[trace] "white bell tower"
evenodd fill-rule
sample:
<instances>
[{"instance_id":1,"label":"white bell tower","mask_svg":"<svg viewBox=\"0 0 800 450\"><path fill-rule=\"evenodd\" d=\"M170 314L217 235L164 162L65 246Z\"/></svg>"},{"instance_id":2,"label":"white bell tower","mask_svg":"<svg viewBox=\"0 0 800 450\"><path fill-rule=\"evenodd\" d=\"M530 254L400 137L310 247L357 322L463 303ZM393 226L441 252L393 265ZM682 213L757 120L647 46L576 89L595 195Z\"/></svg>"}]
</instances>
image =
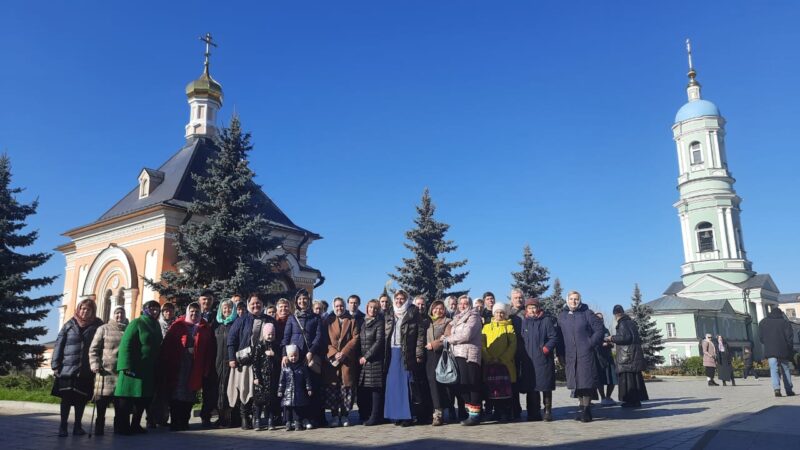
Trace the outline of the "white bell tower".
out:
<instances>
[{"instance_id":1,"label":"white bell tower","mask_svg":"<svg viewBox=\"0 0 800 450\"><path fill-rule=\"evenodd\" d=\"M209 32L203 37L199 38L206 44L205 54L204 71L200 77L187 85L186 93L190 107L190 118L185 128L185 135L187 139L202 136L215 136L218 132L216 125L217 114L222 105L222 86L210 76L209 70L210 48L216 46Z\"/></svg>"}]
</instances>

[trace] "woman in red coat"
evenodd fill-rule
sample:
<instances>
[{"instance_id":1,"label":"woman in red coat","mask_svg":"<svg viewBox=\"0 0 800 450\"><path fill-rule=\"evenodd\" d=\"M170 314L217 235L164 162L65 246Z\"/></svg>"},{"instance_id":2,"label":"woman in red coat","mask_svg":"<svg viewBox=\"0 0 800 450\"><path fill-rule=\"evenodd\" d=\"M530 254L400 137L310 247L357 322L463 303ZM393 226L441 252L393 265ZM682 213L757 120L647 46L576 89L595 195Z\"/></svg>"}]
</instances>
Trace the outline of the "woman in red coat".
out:
<instances>
[{"instance_id":1,"label":"woman in red coat","mask_svg":"<svg viewBox=\"0 0 800 450\"><path fill-rule=\"evenodd\" d=\"M210 326L200 315L200 305L196 302L189 305L184 316L180 317L171 325L164 338L161 350L159 366L162 370L161 377L165 394L171 400L170 405L172 422L171 429L175 431L187 430L192 406L196 401L196 395L203 385L203 380L214 367L215 359L215 339Z\"/></svg>"}]
</instances>

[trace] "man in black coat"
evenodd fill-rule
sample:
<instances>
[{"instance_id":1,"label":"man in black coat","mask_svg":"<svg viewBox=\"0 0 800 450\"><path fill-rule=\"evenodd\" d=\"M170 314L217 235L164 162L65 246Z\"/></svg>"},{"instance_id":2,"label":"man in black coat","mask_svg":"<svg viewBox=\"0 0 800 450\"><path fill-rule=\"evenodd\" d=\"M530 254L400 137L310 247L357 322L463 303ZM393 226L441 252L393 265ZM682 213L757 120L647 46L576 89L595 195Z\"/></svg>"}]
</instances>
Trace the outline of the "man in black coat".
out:
<instances>
[{"instance_id":1,"label":"man in black coat","mask_svg":"<svg viewBox=\"0 0 800 450\"><path fill-rule=\"evenodd\" d=\"M764 320L759 322L759 338L764 347L764 355L768 360L775 397L781 397L780 378L783 377L785 391L787 396L794 396L789 363L792 359L794 353L793 344L793 332L791 324L780 309L774 307Z\"/></svg>"}]
</instances>

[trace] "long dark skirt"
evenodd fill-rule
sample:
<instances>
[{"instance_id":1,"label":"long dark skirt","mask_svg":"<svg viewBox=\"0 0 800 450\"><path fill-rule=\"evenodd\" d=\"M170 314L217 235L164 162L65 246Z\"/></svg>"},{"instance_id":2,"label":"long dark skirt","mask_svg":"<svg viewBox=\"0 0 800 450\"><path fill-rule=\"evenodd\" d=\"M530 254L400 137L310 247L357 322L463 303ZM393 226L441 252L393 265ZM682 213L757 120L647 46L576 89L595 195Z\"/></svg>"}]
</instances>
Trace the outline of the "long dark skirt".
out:
<instances>
[{"instance_id":1,"label":"long dark skirt","mask_svg":"<svg viewBox=\"0 0 800 450\"><path fill-rule=\"evenodd\" d=\"M482 377L481 368L479 364L472 362L468 362L465 358L457 357L455 358L458 369L458 374L459 378L457 388L458 393L465 403L473 405L480 405L482 397Z\"/></svg>"},{"instance_id":2,"label":"long dark skirt","mask_svg":"<svg viewBox=\"0 0 800 450\"><path fill-rule=\"evenodd\" d=\"M618 389L619 401L626 403L640 403L638 402L649 400L649 398L644 380L641 372L623 372L618 375L618 380L619 382Z\"/></svg>"}]
</instances>

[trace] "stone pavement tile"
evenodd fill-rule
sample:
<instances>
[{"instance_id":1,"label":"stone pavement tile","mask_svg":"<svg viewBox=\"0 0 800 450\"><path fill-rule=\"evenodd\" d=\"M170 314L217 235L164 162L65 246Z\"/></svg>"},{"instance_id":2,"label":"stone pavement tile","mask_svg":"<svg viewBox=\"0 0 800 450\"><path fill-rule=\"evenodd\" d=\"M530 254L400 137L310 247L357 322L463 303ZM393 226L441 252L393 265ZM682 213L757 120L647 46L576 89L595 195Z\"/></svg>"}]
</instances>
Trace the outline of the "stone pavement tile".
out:
<instances>
[{"instance_id":1,"label":"stone pavement tile","mask_svg":"<svg viewBox=\"0 0 800 450\"><path fill-rule=\"evenodd\" d=\"M352 427L287 433L283 431L199 430L174 434L160 429L142 436L124 437L111 435L110 423L106 430L110 435L90 439L71 436L65 439L56 438L58 405L25 404L0 401L0 435L5 448L43 450L51 448L64 449L83 449L152 450L190 447L194 450L234 448L241 449L275 447L279 450L307 450L321 448L340 450L368 447L382 449L442 450L457 447L461 450L485 450L487 445L497 450L544 447L559 449L587 448L593 450L635 448L690 448L712 427L731 422L740 424L754 413L776 404L800 404L796 399L775 399L768 384L745 379L735 388L709 388L703 379L669 379L663 382L647 383L651 398L641 409L629 410L618 407L593 408L595 422L584 424L572 420L578 404L563 387L556 390L554 396L555 422L485 424L470 428L454 425L439 427L423 426L404 428L389 425L367 428L356 425ZM87 428L91 410L86 412L84 423ZM193 427L198 427L197 419L193 419Z\"/></svg>"}]
</instances>

